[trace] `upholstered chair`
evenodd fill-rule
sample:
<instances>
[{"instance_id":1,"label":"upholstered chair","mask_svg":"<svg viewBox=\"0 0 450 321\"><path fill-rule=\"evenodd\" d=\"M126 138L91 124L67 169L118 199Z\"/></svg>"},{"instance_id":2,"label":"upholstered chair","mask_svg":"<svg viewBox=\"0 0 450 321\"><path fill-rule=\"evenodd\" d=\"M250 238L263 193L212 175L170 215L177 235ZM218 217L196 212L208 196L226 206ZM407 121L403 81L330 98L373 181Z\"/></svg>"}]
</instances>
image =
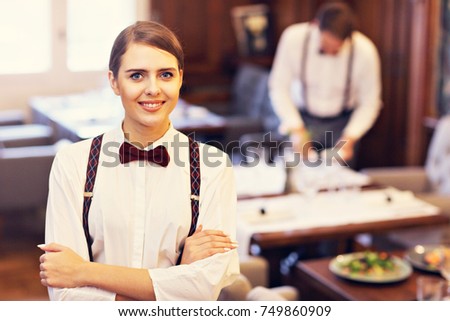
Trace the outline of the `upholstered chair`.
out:
<instances>
[{"instance_id":1,"label":"upholstered chair","mask_svg":"<svg viewBox=\"0 0 450 321\"><path fill-rule=\"evenodd\" d=\"M52 127L46 125L38 124L21 124L23 125L18 125L0 126L0 147L4 148L25 147L30 146L49 145L53 143L53 131Z\"/></svg>"},{"instance_id":2,"label":"upholstered chair","mask_svg":"<svg viewBox=\"0 0 450 321\"><path fill-rule=\"evenodd\" d=\"M281 286L269 288L268 285L268 264L267 260L261 257L254 256L250 256L244 259L241 259L240 266L241 273L235 281L227 287L223 289L219 297L219 300L224 301L242 301L246 300L253 301L295 301L300 299L300 295L297 289L292 286Z\"/></svg>"},{"instance_id":3,"label":"upholstered chair","mask_svg":"<svg viewBox=\"0 0 450 321\"><path fill-rule=\"evenodd\" d=\"M25 124L27 120L26 114L24 110L18 109L7 109L9 110L4 110L0 111L0 126L21 125Z\"/></svg>"},{"instance_id":4,"label":"upholstered chair","mask_svg":"<svg viewBox=\"0 0 450 321\"><path fill-rule=\"evenodd\" d=\"M65 141L61 141L55 144L39 146L32 146L9 148L0 148L0 220L13 220L19 224L32 228L35 232L43 232L44 228L44 216L48 193L48 187L49 175L52 164L57 151L60 147L71 142Z\"/></svg>"}]
</instances>

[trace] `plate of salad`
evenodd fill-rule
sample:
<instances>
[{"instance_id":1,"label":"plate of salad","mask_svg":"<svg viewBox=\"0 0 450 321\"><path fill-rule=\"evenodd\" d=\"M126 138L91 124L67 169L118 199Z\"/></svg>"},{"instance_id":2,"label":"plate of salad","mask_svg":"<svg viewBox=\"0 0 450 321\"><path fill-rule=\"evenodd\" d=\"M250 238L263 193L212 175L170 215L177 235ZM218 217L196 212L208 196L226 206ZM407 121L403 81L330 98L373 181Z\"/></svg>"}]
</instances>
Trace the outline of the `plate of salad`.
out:
<instances>
[{"instance_id":1,"label":"plate of salad","mask_svg":"<svg viewBox=\"0 0 450 321\"><path fill-rule=\"evenodd\" d=\"M443 245L417 245L406 252L405 258L416 268L421 270L431 272L438 273L440 272L439 268L442 262L446 256L450 258L450 248Z\"/></svg>"},{"instance_id":2,"label":"plate of salad","mask_svg":"<svg viewBox=\"0 0 450 321\"><path fill-rule=\"evenodd\" d=\"M411 264L407 261L399 257L390 254L386 252L365 251L340 255L339 255L330 261L329 266L330 271L336 275L343 278L355 281L370 283L389 283L401 281L409 277L413 271Z\"/></svg>"}]
</instances>

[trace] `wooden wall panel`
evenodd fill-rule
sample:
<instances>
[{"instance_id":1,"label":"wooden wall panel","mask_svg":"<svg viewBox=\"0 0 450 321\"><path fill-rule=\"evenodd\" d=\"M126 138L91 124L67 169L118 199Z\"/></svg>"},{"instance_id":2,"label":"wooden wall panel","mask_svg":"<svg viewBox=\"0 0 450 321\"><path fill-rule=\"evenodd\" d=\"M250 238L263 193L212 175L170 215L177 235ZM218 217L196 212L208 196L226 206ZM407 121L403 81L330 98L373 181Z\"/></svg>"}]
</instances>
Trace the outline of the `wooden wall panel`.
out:
<instances>
[{"instance_id":1,"label":"wooden wall panel","mask_svg":"<svg viewBox=\"0 0 450 321\"><path fill-rule=\"evenodd\" d=\"M228 99L230 83L235 72L235 64L237 52L237 47L230 12L231 8L235 6L253 4L255 1L244 0L216 1L206 0L152 0L152 18L166 25L176 32L185 47L185 76L182 91L182 96L191 102L200 104L208 102Z\"/></svg>"},{"instance_id":2,"label":"wooden wall panel","mask_svg":"<svg viewBox=\"0 0 450 321\"><path fill-rule=\"evenodd\" d=\"M408 30L409 23L408 0L391 1L387 0L356 2L355 11L358 13L361 31L370 37L377 47L381 58L382 76L382 90L383 108L377 122L370 132L362 139L360 165L367 166L399 165L403 163L406 143L407 98L409 57L409 38ZM378 152L374 156L374 151Z\"/></svg>"}]
</instances>

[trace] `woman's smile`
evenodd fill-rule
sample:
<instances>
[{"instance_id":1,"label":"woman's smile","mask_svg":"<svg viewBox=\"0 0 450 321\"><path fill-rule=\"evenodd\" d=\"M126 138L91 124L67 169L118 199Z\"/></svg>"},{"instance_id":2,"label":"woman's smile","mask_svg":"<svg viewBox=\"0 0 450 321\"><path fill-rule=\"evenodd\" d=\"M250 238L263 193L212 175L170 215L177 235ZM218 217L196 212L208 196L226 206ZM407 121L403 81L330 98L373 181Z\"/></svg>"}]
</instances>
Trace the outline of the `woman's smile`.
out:
<instances>
[{"instance_id":1,"label":"woman's smile","mask_svg":"<svg viewBox=\"0 0 450 321\"><path fill-rule=\"evenodd\" d=\"M151 112L155 112L161 109L166 101L157 100L159 101L155 101L151 100L153 101L141 101L137 103L141 106L142 106L145 111Z\"/></svg>"}]
</instances>

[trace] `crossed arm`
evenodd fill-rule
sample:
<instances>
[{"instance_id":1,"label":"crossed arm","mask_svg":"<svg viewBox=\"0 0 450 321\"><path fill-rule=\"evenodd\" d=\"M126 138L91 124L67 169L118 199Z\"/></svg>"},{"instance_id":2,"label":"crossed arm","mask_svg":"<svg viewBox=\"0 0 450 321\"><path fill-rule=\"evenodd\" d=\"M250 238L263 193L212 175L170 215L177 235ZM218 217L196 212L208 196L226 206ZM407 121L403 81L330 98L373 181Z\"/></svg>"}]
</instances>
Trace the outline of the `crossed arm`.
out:
<instances>
[{"instance_id":1,"label":"crossed arm","mask_svg":"<svg viewBox=\"0 0 450 321\"><path fill-rule=\"evenodd\" d=\"M147 269L131 268L90 262L85 260L71 249L56 243L51 243L38 246L47 253L40 255L40 276L42 285L59 288L71 288L87 286L96 287L108 291L116 293L116 300L156 300L152 281ZM203 230L200 224L194 234L186 239L181 264L189 264L219 253L224 253L237 248L237 244L221 231L217 230Z\"/></svg>"}]
</instances>

